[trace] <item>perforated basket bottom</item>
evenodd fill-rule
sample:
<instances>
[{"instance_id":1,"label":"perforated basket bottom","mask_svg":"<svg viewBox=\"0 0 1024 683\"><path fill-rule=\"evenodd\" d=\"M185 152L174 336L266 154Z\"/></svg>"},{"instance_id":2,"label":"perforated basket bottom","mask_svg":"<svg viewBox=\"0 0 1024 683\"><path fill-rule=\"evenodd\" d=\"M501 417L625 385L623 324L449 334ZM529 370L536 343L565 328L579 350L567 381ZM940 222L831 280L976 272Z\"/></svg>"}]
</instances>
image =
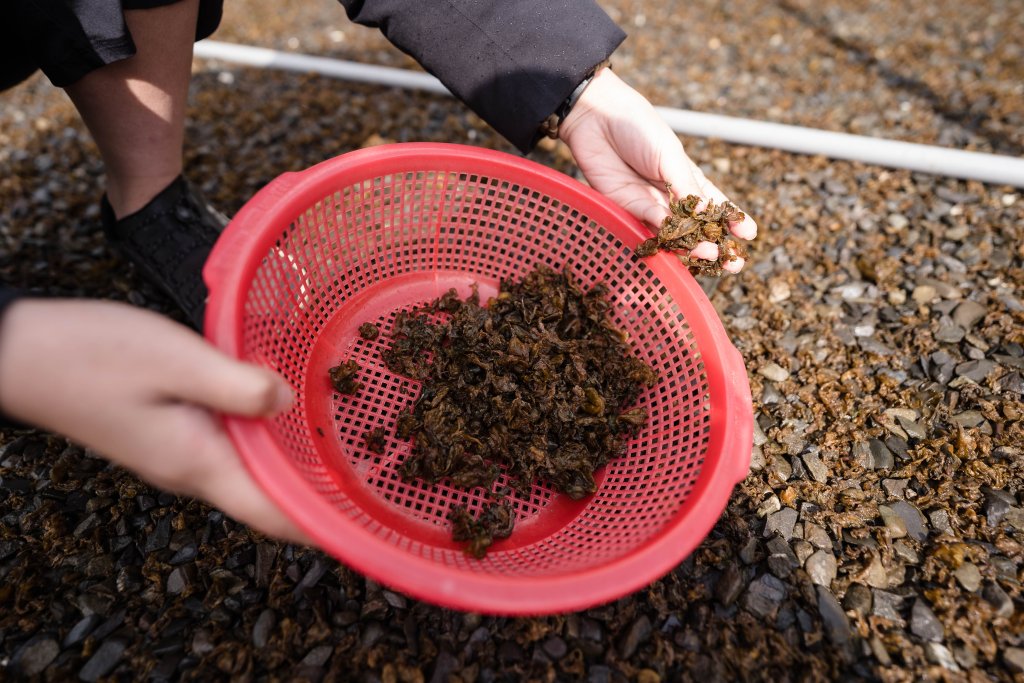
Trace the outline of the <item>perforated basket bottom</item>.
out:
<instances>
[{"instance_id":1,"label":"perforated basket bottom","mask_svg":"<svg viewBox=\"0 0 1024 683\"><path fill-rule=\"evenodd\" d=\"M338 394L325 382L310 382L307 395L308 412L323 436L322 458L342 481L358 481L362 486L352 492L363 508L403 515L405 527L415 527L417 536L446 546L451 533L447 515L451 505L464 504L476 515L488 501L485 489L464 490L402 479L398 467L410 454L411 442L394 437L394 425L400 411L413 405L420 390L420 383L389 371L380 356L389 344L389 332L397 312L430 303L453 287L465 299L475 283L483 303L497 292L499 283L456 273L420 273L379 283L340 309L313 348L310 361L311 377L327 377L327 369L342 360L354 359L361 367L360 377L365 385L355 396ZM546 486L536 485L527 493L513 493L508 497L516 513L516 532L499 547L506 549L528 545L549 534L554 523L560 525L577 516L587 504L554 493ZM384 454L376 454L365 448L364 433L379 426L387 434ZM373 341L363 340L357 330L364 321L378 324L382 334ZM491 490L509 487L510 481L503 473ZM603 480L604 469L595 480Z\"/></svg>"},{"instance_id":2,"label":"perforated basket bottom","mask_svg":"<svg viewBox=\"0 0 1024 683\"><path fill-rule=\"evenodd\" d=\"M336 511L336 518L322 520L343 535L345 525L358 525L384 542L455 569L511 575L565 575L609 562L654 539L677 514L700 475L709 432L709 388L701 357L686 321L686 302L675 302L644 262L633 258L629 248L584 213L524 185L486 176L449 172L417 171L369 179L337 190L298 215L260 265L247 294L243 324L243 357L276 369L291 383L298 397L292 409L273 423L274 436L297 470ZM408 454L410 445L393 437L396 414L416 399L419 385L387 370L380 357L396 312L432 301L453 286L465 298L475 282L484 301L496 292L500 279L521 277L539 262L559 270L566 266L586 287L602 280L610 289L612 321L628 334L635 353L657 370L662 380L640 398L651 418L624 456L598 472L598 493L580 502L538 486L513 498L518 522L511 538L496 543L482 561L469 559L451 539L447 514L452 503L464 503L475 511L485 501L485 493L403 481L396 467ZM363 389L355 396L340 396L328 385L328 368L352 357L362 366ZM368 452L362 435L374 426L385 429L387 449L382 456ZM364 322L378 322L383 334L372 343L358 338L357 327Z\"/></svg>"}]
</instances>

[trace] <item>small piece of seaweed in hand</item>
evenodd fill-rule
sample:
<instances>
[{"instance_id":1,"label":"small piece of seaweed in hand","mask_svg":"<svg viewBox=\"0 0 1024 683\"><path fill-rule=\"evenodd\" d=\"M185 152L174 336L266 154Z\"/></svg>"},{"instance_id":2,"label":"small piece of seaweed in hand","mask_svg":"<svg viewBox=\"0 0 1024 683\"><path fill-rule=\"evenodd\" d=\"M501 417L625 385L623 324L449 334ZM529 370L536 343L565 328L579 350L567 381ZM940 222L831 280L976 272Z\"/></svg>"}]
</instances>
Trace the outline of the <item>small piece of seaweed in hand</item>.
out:
<instances>
[{"instance_id":1,"label":"small piece of seaweed in hand","mask_svg":"<svg viewBox=\"0 0 1024 683\"><path fill-rule=\"evenodd\" d=\"M329 369L329 376L331 384L335 390L342 394L354 395L362 388L363 384L355 379L356 375L361 368L355 360L349 360Z\"/></svg>"},{"instance_id":2,"label":"small piece of seaweed in hand","mask_svg":"<svg viewBox=\"0 0 1024 683\"><path fill-rule=\"evenodd\" d=\"M477 559L483 558L495 539L509 538L514 526L515 516L511 504L506 500L490 503L475 520L464 505L455 505L451 509L447 518L453 523L453 541L467 543L465 549L468 554Z\"/></svg>"},{"instance_id":3,"label":"small piece of seaweed in hand","mask_svg":"<svg viewBox=\"0 0 1024 683\"><path fill-rule=\"evenodd\" d=\"M703 211L696 211L701 198L691 194L683 199L670 199L670 215L664 219L656 236L641 243L635 250L636 255L641 258L650 256L661 250L677 252L677 258L695 275L721 275L725 264L737 258L747 258L746 249L730 235L728 224L744 220L745 214L728 201L717 205L710 199ZM700 243L705 241L711 242L719 246L719 257L715 261L690 257L689 252Z\"/></svg>"}]
</instances>

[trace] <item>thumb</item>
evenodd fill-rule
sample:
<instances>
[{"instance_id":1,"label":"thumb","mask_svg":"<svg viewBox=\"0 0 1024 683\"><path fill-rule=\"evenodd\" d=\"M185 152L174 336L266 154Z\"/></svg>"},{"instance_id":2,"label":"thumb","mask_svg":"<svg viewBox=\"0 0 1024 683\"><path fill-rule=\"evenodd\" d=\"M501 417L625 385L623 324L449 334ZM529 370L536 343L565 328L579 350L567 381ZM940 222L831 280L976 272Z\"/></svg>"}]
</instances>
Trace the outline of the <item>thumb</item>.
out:
<instances>
[{"instance_id":1,"label":"thumb","mask_svg":"<svg viewBox=\"0 0 1024 683\"><path fill-rule=\"evenodd\" d=\"M291 405L293 397L290 387L279 375L265 368L231 359L226 359L223 375L223 383L210 383L205 388L204 394L206 398L199 397L195 401L215 410L226 413L249 417L269 417L285 410Z\"/></svg>"},{"instance_id":2,"label":"thumb","mask_svg":"<svg viewBox=\"0 0 1024 683\"><path fill-rule=\"evenodd\" d=\"M195 337L187 352L181 354L181 364L188 364L187 372L177 373L174 389L175 398L227 414L249 417L267 417L283 411L292 403L292 392L285 380L271 370L231 358L199 337Z\"/></svg>"},{"instance_id":3,"label":"thumb","mask_svg":"<svg viewBox=\"0 0 1024 683\"><path fill-rule=\"evenodd\" d=\"M671 187L671 194L682 199L691 194L696 195L703 200L713 199L718 203L726 198L710 183L697 165L687 156L680 143L677 152L663 158L662 174L664 179Z\"/></svg>"}]
</instances>

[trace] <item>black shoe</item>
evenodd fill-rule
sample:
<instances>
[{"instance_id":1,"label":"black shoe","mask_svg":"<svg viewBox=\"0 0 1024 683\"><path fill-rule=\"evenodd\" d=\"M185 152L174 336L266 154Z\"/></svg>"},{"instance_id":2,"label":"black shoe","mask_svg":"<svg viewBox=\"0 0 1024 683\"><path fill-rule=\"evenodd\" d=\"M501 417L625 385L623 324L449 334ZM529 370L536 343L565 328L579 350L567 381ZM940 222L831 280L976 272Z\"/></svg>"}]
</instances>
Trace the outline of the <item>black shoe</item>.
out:
<instances>
[{"instance_id":1,"label":"black shoe","mask_svg":"<svg viewBox=\"0 0 1024 683\"><path fill-rule=\"evenodd\" d=\"M101 220L109 241L136 265L144 276L172 298L186 314L191 325L198 330L202 329L207 293L202 277L202 268L214 244L228 221L224 215L212 208L181 175L136 213L117 220L105 194L101 201Z\"/></svg>"}]
</instances>

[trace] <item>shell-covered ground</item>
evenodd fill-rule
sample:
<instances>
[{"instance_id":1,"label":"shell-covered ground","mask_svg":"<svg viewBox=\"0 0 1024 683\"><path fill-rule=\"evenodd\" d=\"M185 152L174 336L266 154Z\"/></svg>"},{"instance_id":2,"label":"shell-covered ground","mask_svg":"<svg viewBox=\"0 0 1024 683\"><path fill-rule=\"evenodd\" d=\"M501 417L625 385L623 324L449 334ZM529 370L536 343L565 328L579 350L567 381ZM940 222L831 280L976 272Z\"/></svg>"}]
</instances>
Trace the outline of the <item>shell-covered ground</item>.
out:
<instances>
[{"instance_id":1,"label":"shell-covered ground","mask_svg":"<svg viewBox=\"0 0 1024 683\"><path fill-rule=\"evenodd\" d=\"M718 525L692 556L652 586L606 606L547 618L495 618L434 608L381 587L316 551L272 542L195 501L162 493L60 437L36 431L0 431L0 675L95 680L628 681L691 680L1022 680L1024 668L1024 197L1019 189L684 137L686 149L712 179L762 226L744 273L722 279L711 298L748 367L757 423L751 473L736 490ZM660 105L1018 156L1024 149L1024 14L1013 0L812 3L808 0L666 2L605 0L600 3L630 35L613 59L616 72ZM186 172L215 204L230 214L275 176L381 140L454 142L514 151L478 118L451 98L196 59L187 127ZM104 173L95 148L66 97L39 75L0 96L0 281L26 289L122 300L175 315L172 305L107 248L97 222ZM416 69L373 29L353 26L336 4L233 0L214 39ZM530 157L567 173L576 173L565 148L553 145Z\"/></svg>"}]
</instances>

